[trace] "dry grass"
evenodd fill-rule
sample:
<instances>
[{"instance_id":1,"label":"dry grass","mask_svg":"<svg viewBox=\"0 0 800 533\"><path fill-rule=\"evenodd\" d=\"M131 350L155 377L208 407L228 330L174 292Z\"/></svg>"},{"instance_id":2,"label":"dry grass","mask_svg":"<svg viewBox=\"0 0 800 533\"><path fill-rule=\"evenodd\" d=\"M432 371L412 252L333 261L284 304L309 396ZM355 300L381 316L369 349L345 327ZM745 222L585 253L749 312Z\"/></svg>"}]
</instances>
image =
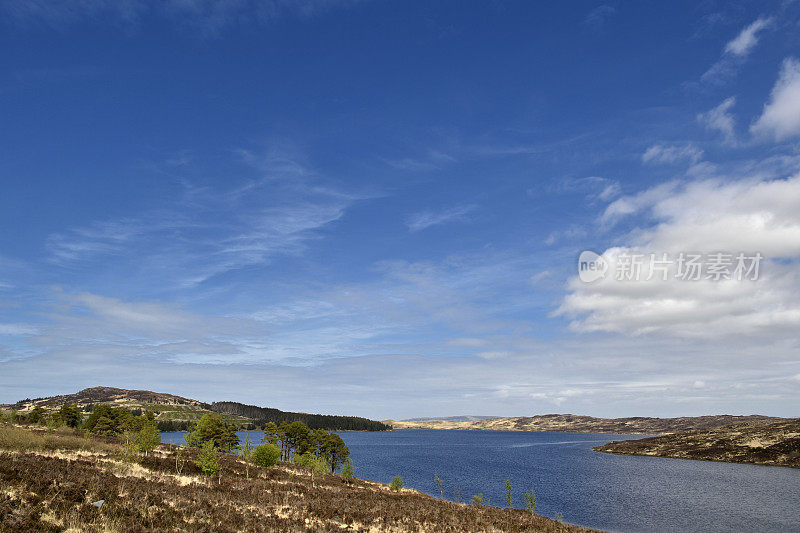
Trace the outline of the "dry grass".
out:
<instances>
[{"instance_id":1,"label":"dry grass","mask_svg":"<svg viewBox=\"0 0 800 533\"><path fill-rule=\"evenodd\" d=\"M32 429L9 425L0 425L0 449L19 451L85 450L109 453L116 452L119 448L107 440L95 438L91 439L86 439L80 431L61 428L50 433L43 429Z\"/></svg>"},{"instance_id":2,"label":"dry grass","mask_svg":"<svg viewBox=\"0 0 800 533\"><path fill-rule=\"evenodd\" d=\"M73 447L74 435L50 436L56 440L65 439L58 452L48 451L47 436L22 434L27 430L0 428L0 438L4 448L21 447L0 454L0 531L213 531L218 532L259 531L449 531L588 531L517 510L470 506L438 500L415 491L392 492L385 485L359 480L347 485L339 475L312 475L302 468L283 464L271 469L250 467L250 479L245 477L245 466L235 456L222 456L222 477L210 479L202 477L192 461L194 453L190 452L181 475L176 474L174 446L162 446L158 454L142 457L133 465L122 462L121 448L109 443L101 443L106 449L89 453ZM91 501L106 500L100 509L92 506Z\"/></svg>"}]
</instances>

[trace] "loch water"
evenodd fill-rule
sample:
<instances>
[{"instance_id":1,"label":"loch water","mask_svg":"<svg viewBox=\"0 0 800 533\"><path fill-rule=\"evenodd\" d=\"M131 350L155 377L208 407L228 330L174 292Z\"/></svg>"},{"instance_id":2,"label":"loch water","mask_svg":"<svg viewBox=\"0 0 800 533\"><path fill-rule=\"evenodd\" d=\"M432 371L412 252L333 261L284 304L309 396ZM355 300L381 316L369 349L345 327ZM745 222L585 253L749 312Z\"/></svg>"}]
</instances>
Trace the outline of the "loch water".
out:
<instances>
[{"instance_id":1,"label":"loch water","mask_svg":"<svg viewBox=\"0 0 800 533\"><path fill-rule=\"evenodd\" d=\"M642 436L577 433L406 429L383 432L344 432L340 434L350 450L356 477L387 483L396 475L403 476L405 486L439 497L440 493L433 476L441 478L445 499L467 501L480 492L491 505L506 507L506 479L511 481L514 507L523 508L525 491L535 490L537 513L551 517L561 512L565 522L614 531L756 532L763 531L800 532L800 469L652 457L611 455L593 451L592 447L611 441ZM162 433L163 442L183 443L183 433ZM262 436L261 432L250 432L251 439L257 444Z\"/></svg>"}]
</instances>

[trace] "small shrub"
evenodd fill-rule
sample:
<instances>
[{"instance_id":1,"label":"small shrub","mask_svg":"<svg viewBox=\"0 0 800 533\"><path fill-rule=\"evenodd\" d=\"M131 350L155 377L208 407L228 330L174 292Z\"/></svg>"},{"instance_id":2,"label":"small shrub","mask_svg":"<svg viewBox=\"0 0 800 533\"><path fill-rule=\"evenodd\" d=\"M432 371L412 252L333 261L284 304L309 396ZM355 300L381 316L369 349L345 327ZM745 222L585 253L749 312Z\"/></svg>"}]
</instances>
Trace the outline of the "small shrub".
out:
<instances>
[{"instance_id":1,"label":"small shrub","mask_svg":"<svg viewBox=\"0 0 800 533\"><path fill-rule=\"evenodd\" d=\"M138 453L138 449L135 440L135 434L127 434L127 439L123 447L123 454L122 458L123 462L127 463L131 463L135 462Z\"/></svg>"},{"instance_id":2,"label":"small shrub","mask_svg":"<svg viewBox=\"0 0 800 533\"><path fill-rule=\"evenodd\" d=\"M137 451L145 454L146 455L154 450L160 443L160 433L156 425L151 422L146 422L136 435L134 440Z\"/></svg>"},{"instance_id":3,"label":"small shrub","mask_svg":"<svg viewBox=\"0 0 800 533\"><path fill-rule=\"evenodd\" d=\"M478 494L472 496L472 504L478 506L479 506L483 505L484 499L483 493L478 493Z\"/></svg>"},{"instance_id":4,"label":"small shrub","mask_svg":"<svg viewBox=\"0 0 800 533\"><path fill-rule=\"evenodd\" d=\"M440 498L444 500L443 481L438 475L434 475L434 480L440 493Z\"/></svg>"},{"instance_id":5,"label":"small shrub","mask_svg":"<svg viewBox=\"0 0 800 533\"><path fill-rule=\"evenodd\" d=\"M176 472L179 476L181 474L185 464L184 453L185 455L186 446L180 444L175 451L175 458Z\"/></svg>"},{"instance_id":6,"label":"small shrub","mask_svg":"<svg viewBox=\"0 0 800 533\"><path fill-rule=\"evenodd\" d=\"M248 432L241 446L240 451L240 457L244 460L246 468L246 476L249 480L249 466L253 459L253 453L254 449L252 441Z\"/></svg>"},{"instance_id":7,"label":"small shrub","mask_svg":"<svg viewBox=\"0 0 800 533\"><path fill-rule=\"evenodd\" d=\"M280 454L280 449L276 445L269 443L264 443L255 448L252 453L252 460L254 464L264 467L271 467L277 464Z\"/></svg>"},{"instance_id":8,"label":"small shrub","mask_svg":"<svg viewBox=\"0 0 800 533\"><path fill-rule=\"evenodd\" d=\"M218 475L220 466L218 453L212 441L206 441L203 445L195 463L202 471L204 475L209 476Z\"/></svg>"},{"instance_id":9,"label":"small shrub","mask_svg":"<svg viewBox=\"0 0 800 533\"><path fill-rule=\"evenodd\" d=\"M324 474L330 471L330 466L326 459L310 453L306 453L304 454L295 454L293 457L294 464L311 469L312 473ZM268 444L267 444L267 446L273 446Z\"/></svg>"},{"instance_id":10,"label":"small shrub","mask_svg":"<svg viewBox=\"0 0 800 533\"><path fill-rule=\"evenodd\" d=\"M534 490L530 490L525 493L525 510L532 514L535 512L536 502L536 496Z\"/></svg>"},{"instance_id":11,"label":"small shrub","mask_svg":"<svg viewBox=\"0 0 800 533\"><path fill-rule=\"evenodd\" d=\"M343 480L347 483L351 483L353 478L354 471L354 467L352 459L347 458L342 466L341 473Z\"/></svg>"},{"instance_id":12,"label":"small shrub","mask_svg":"<svg viewBox=\"0 0 800 533\"><path fill-rule=\"evenodd\" d=\"M402 477L398 475L393 478L389 486L391 490L392 490L396 492L400 492L403 488L404 485Z\"/></svg>"},{"instance_id":13,"label":"small shrub","mask_svg":"<svg viewBox=\"0 0 800 533\"><path fill-rule=\"evenodd\" d=\"M506 495L507 505L508 509L513 508L512 487L510 480L505 480L506 490Z\"/></svg>"},{"instance_id":14,"label":"small shrub","mask_svg":"<svg viewBox=\"0 0 800 533\"><path fill-rule=\"evenodd\" d=\"M558 512L556 514L555 520L559 523L563 523L563 514L564 513Z\"/></svg>"}]
</instances>

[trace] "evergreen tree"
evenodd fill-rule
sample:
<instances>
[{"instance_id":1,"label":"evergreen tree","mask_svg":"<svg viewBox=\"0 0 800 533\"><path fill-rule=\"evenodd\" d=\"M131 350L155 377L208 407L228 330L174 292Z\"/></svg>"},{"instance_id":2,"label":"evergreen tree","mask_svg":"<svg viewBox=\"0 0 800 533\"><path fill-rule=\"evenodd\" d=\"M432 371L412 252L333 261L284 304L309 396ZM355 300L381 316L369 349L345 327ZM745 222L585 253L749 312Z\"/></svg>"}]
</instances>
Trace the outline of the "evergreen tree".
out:
<instances>
[{"instance_id":1,"label":"evergreen tree","mask_svg":"<svg viewBox=\"0 0 800 533\"><path fill-rule=\"evenodd\" d=\"M72 428L76 428L80 425L82 418L81 412L77 405L67 404L63 404L58 413L58 416L62 423Z\"/></svg>"},{"instance_id":2,"label":"evergreen tree","mask_svg":"<svg viewBox=\"0 0 800 533\"><path fill-rule=\"evenodd\" d=\"M46 416L46 411L40 406L36 406L28 415L28 422L34 424L44 423Z\"/></svg>"},{"instance_id":3,"label":"evergreen tree","mask_svg":"<svg viewBox=\"0 0 800 533\"><path fill-rule=\"evenodd\" d=\"M108 417L106 416L102 416L96 420L90 432L97 435L113 435L116 431L116 427L113 421Z\"/></svg>"},{"instance_id":4,"label":"evergreen tree","mask_svg":"<svg viewBox=\"0 0 800 533\"><path fill-rule=\"evenodd\" d=\"M185 436L186 443L194 447L203 447L206 442L211 442L216 449L227 452L239 448L239 439L236 434L236 426L226 424L221 415L214 413L203 415L199 420L192 431Z\"/></svg>"},{"instance_id":5,"label":"evergreen tree","mask_svg":"<svg viewBox=\"0 0 800 533\"><path fill-rule=\"evenodd\" d=\"M273 444L278 444L278 440L279 428L274 422L270 421L265 424L264 429L264 435L261 442Z\"/></svg>"},{"instance_id":6,"label":"evergreen tree","mask_svg":"<svg viewBox=\"0 0 800 533\"><path fill-rule=\"evenodd\" d=\"M319 445L319 454L326 459L331 468L331 472L335 472L338 468L349 456L349 450L339 435L330 433L326 433L321 439Z\"/></svg>"}]
</instances>

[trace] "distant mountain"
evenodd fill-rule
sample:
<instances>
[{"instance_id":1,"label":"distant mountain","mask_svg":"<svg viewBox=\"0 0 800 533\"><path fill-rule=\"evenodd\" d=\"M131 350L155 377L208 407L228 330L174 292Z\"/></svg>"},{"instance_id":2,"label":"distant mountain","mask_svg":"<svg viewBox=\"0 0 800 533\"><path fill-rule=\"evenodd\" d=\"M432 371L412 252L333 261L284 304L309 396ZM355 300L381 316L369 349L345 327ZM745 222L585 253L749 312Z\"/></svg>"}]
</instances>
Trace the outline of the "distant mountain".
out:
<instances>
[{"instance_id":1,"label":"distant mountain","mask_svg":"<svg viewBox=\"0 0 800 533\"><path fill-rule=\"evenodd\" d=\"M452 422L463 422L481 420L499 418L495 416L467 415L459 415L461 416L439 417L421 417L405 419L401 422L425 422L437 420Z\"/></svg>"},{"instance_id":2,"label":"distant mountain","mask_svg":"<svg viewBox=\"0 0 800 533\"><path fill-rule=\"evenodd\" d=\"M615 418L611 419L569 414L546 414L526 417L506 417L465 420L457 420L458 417L434 420L424 420L384 421L396 428L500 430L578 432L632 434L660 434L684 431L709 429L736 423L759 424L787 420L779 418L760 415L739 416L727 415L713 415L694 417L664 418L642 417Z\"/></svg>"},{"instance_id":3,"label":"distant mountain","mask_svg":"<svg viewBox=\"0 0 800 533\"><path fill-rule=\"evenodd\" d=\"M73 394L23 400L2 407L23 412L29 411L38 406L50 411L58 409L63 403L76 404L87 412L94 404L105 404L134 411L150 410L156 414L156 419L162 431L171 431L184 430L205 414L215 412L223 415L226 421L251 429L262 426L266 421L272 421L278 424L282 422L301 421L313 429L340 430L360 430L371 431L392 429L388 425L361 417L286 412L276 409L246 405L236 402L217 402L210 404L175 395L144 390L133 390L99 386L85 389Z\"/></svg>"}]
</instances>

